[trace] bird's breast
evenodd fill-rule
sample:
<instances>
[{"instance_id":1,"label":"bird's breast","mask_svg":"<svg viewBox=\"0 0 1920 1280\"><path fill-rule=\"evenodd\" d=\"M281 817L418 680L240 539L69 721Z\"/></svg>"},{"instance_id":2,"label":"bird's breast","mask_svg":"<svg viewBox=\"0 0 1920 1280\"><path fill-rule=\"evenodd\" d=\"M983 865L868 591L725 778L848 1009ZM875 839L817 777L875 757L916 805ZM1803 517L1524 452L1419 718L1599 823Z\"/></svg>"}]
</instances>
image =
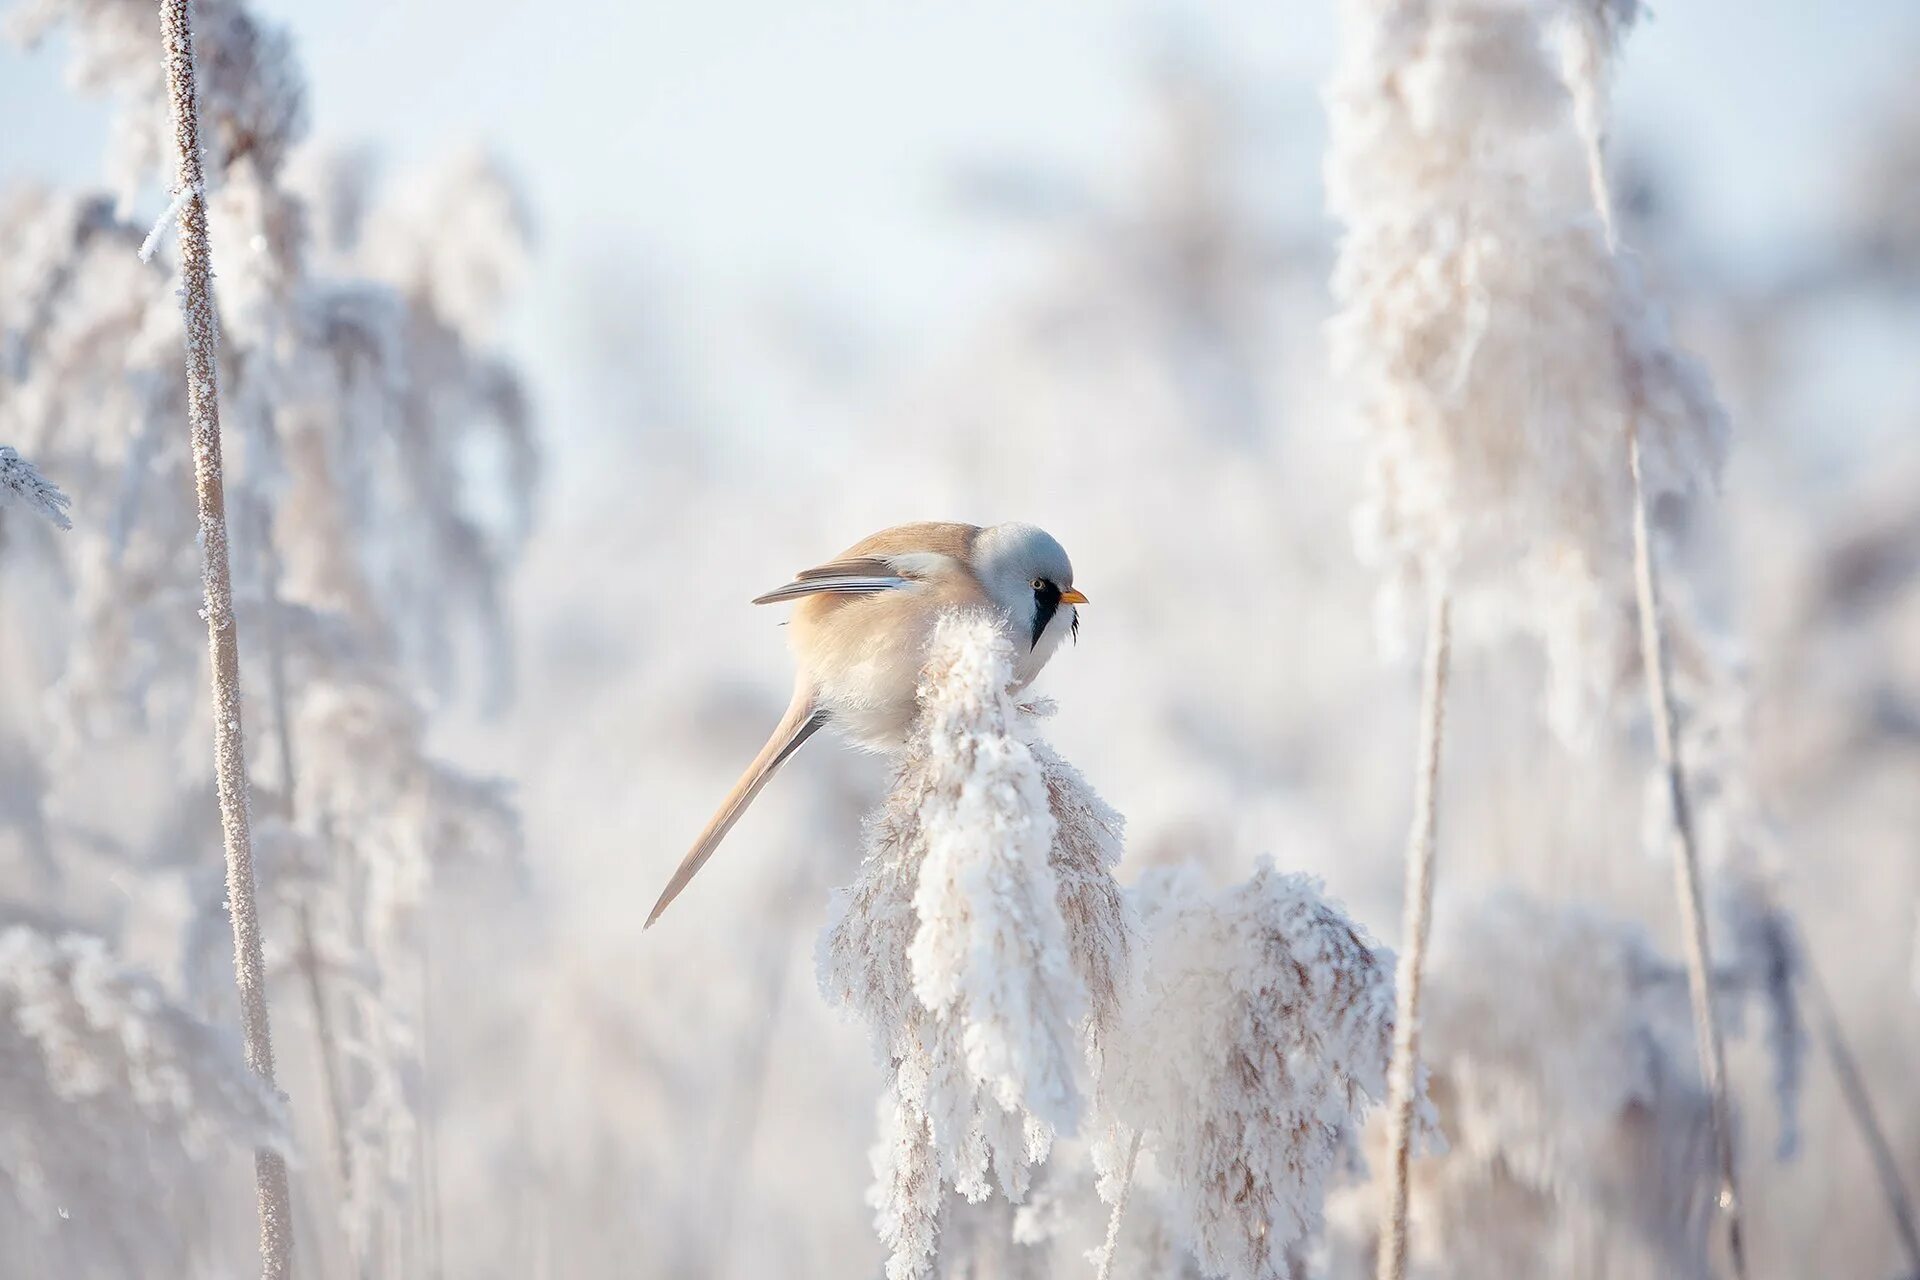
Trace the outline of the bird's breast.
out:
<instances>
[{"instance_id":1,"label":"bird's breast","mask_svg":"<svg viewBox=\"0 0 1920 1280\"><path fill-rule=\"evenodd\" d=\"M815 689L818 704L829 712L831 725L857 744L880 750L894 750L904 743L915 715L917 686L935 623L948 603L931 585L919 584L866 596L813 597L799 604L792 621L791 641L800 666Z\"/></svg>"}]
</instances>

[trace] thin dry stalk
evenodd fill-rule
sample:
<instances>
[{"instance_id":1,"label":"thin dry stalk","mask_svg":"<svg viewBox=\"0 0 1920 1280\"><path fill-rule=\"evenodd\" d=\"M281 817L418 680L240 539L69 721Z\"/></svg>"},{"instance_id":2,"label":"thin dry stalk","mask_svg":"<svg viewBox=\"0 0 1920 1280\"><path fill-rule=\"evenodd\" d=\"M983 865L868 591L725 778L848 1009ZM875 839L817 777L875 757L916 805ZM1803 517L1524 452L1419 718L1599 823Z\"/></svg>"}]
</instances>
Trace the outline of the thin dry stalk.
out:
<instances>
[{"instance_id":1,"label":"thin dry stalk","mask_svg":"<svg viewBox=\"0 0 1920 1280\"><path fill-rule=\"evenodd\" d=\"M337 1036L334 1027L315 940L310 907L303 901L296 909L298 965L309 1002L317 1042L329 1116L331 1142L342 1187L342 1202L351 1198L353 1179L351 1147L346 1138L347 1122L344 1088L338 1061Z\"/></svg>"},{"instance_id":2,"label":"thin dry stalk","mask_svg":"<svg viewBox=\"0 0 1920 1280\"><path fill-rule=\"evenodd\" d=\"M1111 1280L1115 1263L1125 1214L1133 1186L1144 1130L1136 1130L1130 1143L1121 1188L1114 1205L1097 1272L1097 1280Z\"/></svg>"},{"instance_id":3,"label":"thin dry stalk","mask_svg":"<svg viewBox=\"0 0 1920 1280\"><path fill-rule=\"evenodd\" d=\"M190 193L180 213L181 294L187 353L187 405L194 453L204 600L212 668L216 780L224 837L228 900L235 945L235 963L247 1063L269 1087L276 1087L265 984L265 967L255 895L247 777L241 715L237 629L233 611L225 507L215 359L216 339L189 0L162 0L161 13L167 80L177 154L176 190ZM291 1199L285 1162L277 1152L262 1147L254 1153L263 1278L282 1280L291 1275L292 1231Z\"/></svg>"},{"instance_id":4,"label":"thin dry stalk","mask_svg":"<svg viewBox=\"0 0 1920 1280\"><path fill-rule=\"evenodd\" d=\"M353 1176L351 1150L348 1140L345 1096L335 1029L316 944L310 903L302 896L296 907L296 962L309 1003L317 1044L342 1203L351 1199ZM298 818L298 774L293 739L284 632L281 625L280 562L273 543L271 522L263 508L259 513L257 542L261 549L267 640L269 699L272 708L285 822L292 826Z\"/></svg>"},{"instance_id":5,"label":"thin dry stalk","mask_svg":"<svg viewBox=\"0 0 1920 1280\"><path fill-rule=\"evenodd\" d=\"M1397 1003L1388 1103L1391 1185L1376 1265L1377 1280L1403 1280L1407 1261L1411 1147L1414 1139L1419 1047L1418 1014L1431 920L1438 788L1450 651L1450 598L1443 582L1430 578L1429 615L1423 667L1420 737L1414 796L1414 811L1407 855L1402 950L1396 974Z\"/></svg>"},{"instance_id":6,"label":"thin dry stalk","mask_svg":"<svg viewBox=\"0 0 1920 1280\"><path fill-rule=\"evenodd\" d=\"M1633 392L1627 434L1631 480L1635 581L1643 673L1660 764L1664 772L1671 820L1675 831L1675 889L1683 922L1691 999L1704 1081L1711 1100L1720 1183L1717 1201L1727 1220L1730 1264L1736 1276L1744 1279L1746 1271L1722 1034L1712 1002L1711 956L1702 896L1702 879L1686 781L1677 748L1676 717L1670 687L1655 565L1653 561L1639 437L1639 381L1624 347L1620 353L1621 368ZM1618 253L1618 232L1606 171L1603 142L1597 132L1583 130L1591 191L1609 252Z\"/></svg>"},{"instance_id":7,"label":"thin dry stalk","mask_svg":"<svg viewBox=\"0 0 1920 1280\"><path fill-rule=\"evenodd\" d=\"M713 1146L712 1172L709 1177L704 1221L713 1245L700 1259L698 1275L733 1275L731 1260L737 1233L734 1229L734 1214L750 1188L751 1160L767 1093L771 1085L774 1042L787 992L789 949L782 938L763 947L756 998L746 1021L748 1041L736 1051L739 1064L735 1084L727 1093L737 1104L728 1108ZM792 861L792 868L770 899L774 903L814 902L819 896L819 861L802 858Z\"/></svg>"},{"instance_id":8,"label":"thin dry stalk","mask_svg":"<svg viewBox=\"0 0 1920 1280\"><path fill-rule=\"evenodd\" d=\"M420 1198L420 1246L424 1253L423 1273L427 1280L442 1280L444 1273L440 1207L439 1150L436 1125L437 1106L432 1048L436 1041L434 1022L434 926L431 904L422 913L419 985L419 1018L421 1033L420 1066L422 1081L421 1121L417 1129L421 1175Z\"/></svg>"},{"instance_id":9,"label":"thin dry stalk","mask_svg":"<svg viewBox=\"0 0 1920 1280\"><path fill-rule=\"evenodd\" d=\"M1865 1140L1913 1274L1920 1275L1920 1226L1896 1159L1855 1058L1844 1036L1837 1013L1810 957L1802 957L1806 988L1812 993L1819 1019L1822 1038L1830 1055L1844 1100Z\"/></svg>"},{"instance_id":10,"label":"thin dry stalk","mask_svg":"<svg viewBox=\"0 0 1920 1280\"><path fill-rule=\"evenodd\" d=\"M1634 562L1643 674L1673 830L1675 887L1683 928L1693 1012L1704 1082L1711 1101L1720 1183L1717 1200L1727 1224L1730 1263L1735 1276L1744 1279L1746 1272L1722 1034L1712 997L1712 961L1702 893L1702 877L1687 785L1677 746L1676 719L1668 675L1665 637L1658 610L1659 598L1644 490L1636 407L1635 420L1628 429L1629 466L1632 481Z\"/></svg>"}]
</instances>

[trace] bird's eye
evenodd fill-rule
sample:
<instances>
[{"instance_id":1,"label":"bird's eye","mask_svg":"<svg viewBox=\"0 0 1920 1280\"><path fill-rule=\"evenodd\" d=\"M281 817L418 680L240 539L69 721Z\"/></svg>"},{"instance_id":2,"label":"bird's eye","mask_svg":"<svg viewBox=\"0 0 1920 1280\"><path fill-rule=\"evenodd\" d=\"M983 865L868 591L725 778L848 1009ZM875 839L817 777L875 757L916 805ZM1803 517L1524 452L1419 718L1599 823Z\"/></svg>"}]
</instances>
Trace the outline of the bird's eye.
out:
<instances>
[{"instance_id":1,"label":"bird's eye","mask_svg":"<svg viewBox=\"0 0 1920 1280\"><path fill-rule=\"evenodd\" d=\"M1044 579L1040 578L1035 578L1031 583L1032 588L1036 591L1042 591L1046 584Z\"/></svg>"}]
</instances>

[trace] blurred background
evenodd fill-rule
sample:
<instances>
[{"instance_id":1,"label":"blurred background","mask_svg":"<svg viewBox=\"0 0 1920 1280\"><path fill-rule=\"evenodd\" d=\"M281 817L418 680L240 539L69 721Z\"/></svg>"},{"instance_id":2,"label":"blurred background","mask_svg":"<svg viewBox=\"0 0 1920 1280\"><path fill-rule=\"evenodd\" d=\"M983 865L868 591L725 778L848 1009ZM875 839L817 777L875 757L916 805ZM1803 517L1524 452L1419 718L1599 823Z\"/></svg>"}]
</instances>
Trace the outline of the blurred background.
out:
<instances>
[{"instance_id":1,"label":"blurred background","mask_svg":"<svg viewBox=\"0 0 1920 1280\"><path fill-rule=\"evenodd\" d=\"M1123 879L1175 859L1236 879L1261 855L1319 876L1384 942L1396 943L1417 677L1375 642L1372 577L1351 551L1360 451L1327 372L1323 334L1336 229L1323 212L1324 83L1336 51L1332 4L759 4L272 4L252 11L285 30L308 85L309 143L292 160L317 211L350 171L399 184L452 160L500 175L502 185L425 204L408 251L427 262L502 204L513 245L483 258L484 319L447 323L515 382L529 446L445 475L488 540L504 646L466 634L395 650L424 751L477 778L520 827L511 859L435 864L414 925L432 946L381 1054L406 1066L376 1108L370 1066L339 1092L385 1133L388 1221L341 1221L314 1190L301 1243L330 1275L378 1254L375 1275L870 1275L880 1263L863 1196L880 1068L814 990L812 951L829 887L848 881L884 766L821 740L784 773L677 908L643 938L639 926L662 881L784 706L791 677L777 615L745 601L881 526L913 519L1033 520L1061 538L1093 603L1041 685L1061 706L1050 735L1130 823ZM1664 5L1627 43L1611 141L1625 236L1730 410L1736 434L1720 497L1689 520L1675 574L1742 686L1742 778L1766 816L1765 874L1828 988L1908 1182L1920 1177L1920 952L1920 89L1920 7L1864 0L1841 13L1777 0ZM101 810L205 786L201 739L102 734L71 772L39 752L83 641L60 573L21 572L4 582L15 673L4 682L0 855L22 912L95 930L175 995L187 990L194 876L220 859L211 828L163 826L107 842ZM1678 954L1668 862L1643 832L1649 736L1630 716L1570 749L1545 726L1538 655L1500 644L1461 654L1441 820L1441 929L1495 892L1599 912ZM1757 1010L1732 1045L1755 1277L1914 1273L1818 1040L1805 1058L1798 1153L1780 1156L1776 1061ZM57 29L36 50L0 49L0 190L107 188L112 107L67 86L71 36ZM311 1005L291 968L275 988L276 1028L308 1187L334 1178ZM15 442L70 493L77 526L118 508L128 464L64 467L54 439ZM174 1221L195 1274L241 1274L246 1224ZM166 204L158 176L120 192L124 217L144 227ZM245 1207L244 1162L213 1162L208 1201ZM1644 1273L1589 1251L1585 1274ZM245 252L215 232L216 271ZM13 535L10 561L45 550ZM0 253L30 249L16 223Z\"/></svg>"}]
</instances>

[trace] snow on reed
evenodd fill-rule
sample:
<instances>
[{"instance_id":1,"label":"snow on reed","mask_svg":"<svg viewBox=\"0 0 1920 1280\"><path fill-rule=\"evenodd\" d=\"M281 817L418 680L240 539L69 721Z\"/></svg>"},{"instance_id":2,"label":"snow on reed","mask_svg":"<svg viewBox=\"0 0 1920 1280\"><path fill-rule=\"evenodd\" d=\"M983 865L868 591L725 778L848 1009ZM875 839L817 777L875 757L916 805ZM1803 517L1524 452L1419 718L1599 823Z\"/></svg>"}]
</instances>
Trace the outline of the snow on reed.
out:
<instances>
[{"instance_id":1,"label":"snow on reed","mask_svg":"<svg viewBox=\"0 0 1920 1280\"><path fill-rule=\"evenodd\" d=\"M25 1274L120 1275L186 1268L183 1252L200 1218L193 1201L202 1185L193 1175L200 1166L259 1144L279 1149L288 1141L282 1101L248 1069L236 1038L211 1028L170 999L150 977L126 964L98 936L17 920L0 927L0 1168L0 1219L10 1260Z\"/></svg>"},{"instance_id":2,"label":"snow on reed","mask_svg":"<svg viewBox=\"0 0 1920 1280\"><path fill-rule=\"evenodd\" d=\"M22 457L13 447L0 445L0 507L14 506L34 512L63 530L72 528L70 519L66 513L70 503L69 497L46 479L30 461Z\"/></svg>"},{"instance_id":3,"label":"snow on reed","mask_svg":"<svg viewBox=\"0 0 1920 1280\"><path fill-rule=\"evenodd\" d=\"M455 770L427 753L425 716L412 699L386 685L341 681L316 684L302 700L295 719L304 772L301 781L310 824L325 831L336 856L353 861L357 872L351 910L368 946L390 964L408 937L415 916L426 907L437 870L486 865L511 873L520 866L521 834L517 815L504 798L504 784Z\"/></svg>"},{"instance_id":4,"label":"snow on reed","mask_svg":"<svg viewBox=\"0 0 1920 1280\"><path fill-rule=\"evenodd\" d=\"M1362 555L1384 571L1383 633L1391 637L1422 579L1439 574L1472 610L1473 632L1520 630L1540 639L1551 665L1548 714L1563 736L1581 737L1633 667L1628 429L1637 421L1649 503L1686 499L1714 482L1729 429L1702 368L1676 349L1632 262L1616 253L1593 195L1586 126L1596 128L1599 61L1623 15L1602 19L1529 0L1344 0L1341 62L1327 93L1331 132L1327 171L1330 209L1346 224L1333 279L1332 359L1367 431L1366 489L1354 523Z\"/></svg>"},{"instance_id":5,"label":"snow on reed","mask_svg":"<svg viewBox=\"0 0 1920 1280\"><path fill-rule=\"evenodd\" d=\"M341 1084L329 1126L364 1175L343 1193L358 1262L402 1240L427 1193L409 1169L416 1115L431 1115L425 1047L426 929L435 864L458 859L515 870L519 830L501 788L433 761L413 686L450 698L476 666L486 692L503 697L511 664L502 592L505 569L529 528L535 465L527 406L512 366L490 348L492 312L523 266L528 223L499 168L470 157L426 180L427 199L400 198L345 167L315 187L312 164L287 164L304 131L304 91L287 36L230 0L204 0L193 7L205 180L174 187L204 192L214 240L229 246L218 280L226 502L232 516L232 604L251 671L266 672L271 775L279 785L270 815L310 858L275 860L270 904L287 927L276 972L304 978L275 990L276 1008L308 1013ZM189 244L161 239L151 263L138 257L143 231L106 200L27 193L0 203L0 236L23 250L0 263L0 430L80 491L107 495L103 513L55 549L73 586L75 627L50 681L59 749L77 758L104 738L197 731L206 634L191 605L199 563L191 445L179 425L189 386L181 366L182 319L167 278ZM14 11L12 33L30 40L60 36L79 86L111 97L120 204L145 189L171 146L152 6L128 0L43 0ZM221 891L210 890L194 923L226 924ZM385 1245L364 1231L377 1212L389 1225ZM190 798L200 779L172 779Z\"/></svg>"},{"instance_id":6,"label":"snow on reed","mask_svg":"<svg viewBox=\"0 0 1920 1280\"><path fill-rule=\"evenodd\" d=\"M839 893L818 956L823 993L863 1015L890 1074L871 1197L893 1280L926 1274L936 1250L946 1187L975 1204L992 1195L994 1181L1008 1201L1024 1200L1033 1170L1081 1114L1080 1044L1112 1011L1127 961L1127 925L1107 868L1117 854L1118 822L1069 766L1023 738L1020 710L1010 696L1012 645L993 618L960 613L938 624L921 684L922 711L886 802L869 823L866 856L854 885Z\"/></svg>"},{"instance_id":7,"label":"snow on reed","mask_svg":"<svg viewBox=\"0 0 1920 1280\"><path fill-rule=\"evenodd\" d=\"M1080 1105L1072 1083L1074 1026L1082 1015L1086 999L1073 974L1048 856L1054 832L1044 777L1032 752L1012 735L1011 643L991 621L947 620L925 677L929 693L924 712L928 770L917 816L923 847L912 905L920 923L908 951L915 995L934 1017L963 1018L966 1067L1007 1113L1025 1110L1052 1131L1074 1126Z\"/></svg>"},{"instance_id":8,"label":"snow on reed","mask_svg":"<svg viewBox=\"0 0 1920 1280\"><path fill-rule=\"evenodd\" d=\"M174 194L168 206L156 220L138 249L137 256L142 263L150 262L166 234L179 220L187 204L195 198L204 198L204 193L200 189L190 186L181 186Z\"/></svg>"},{"instance_id":9,"label":"snow on reed","mask_svg":"<svg viewBox=\"0 0 1920 1280\"><path fill-rule=\"evenodd\" d=\"M939 625L921 684L922 712L885 804L871 819L860 877L840 895L819 952L823 992L863 1015L889 1073L871 1199L894 1279L951 1272L991 1220L973 1209L999 1189L1010 1202L1025 1201L1058 1136L1070 1135L1091 1091L1100 1101L1094 1159L1108 1204L1121 1196L1126 1154L1139 1134L1151 1169L1139 1222L1125 1233L1128 1265L1149 1245L1158 1257L1191 1254L1206 1275L1278 1276L1317 1238L1328 1177L1351 1150L1361 1114L1383 1093L1393 1024L1392 959L1322 897L1317 881L1263 867L1249 882L1214 892L1194 869L1156 873L1128 894L1112 878L1123 824L1066 761L1037 739L1009 694L1011 644L991 619L956 614ZM1030 1246L1072 1238L1071 1216L1106 1218L1100 1202L1073 1194L1091 1172L1073 1147L1038 1204L1011 1219Z\"/></svg>"},{"instance_id":10,"label":"snow on reed","mask_svg":"<svg viewBox=\"0 0 1920 1280\"><path fill-rule=\"evenodd\" d=\"M1283 1277L1319 1235L1328 1181L1353 1151L1362 1116L1385 1095L1394 1016L1393 958L1346 917L1310 876L1282 874L1264 861L1250 880L1216 891L1191 867L1154 870L1132 890L1145 934L1142 998L1130 1005L1100 1092L1107 1129L1094 1153L1109 1203L1120 1197L1129 1145L1137 1133L1168 1217L1206 1275L1222 1277Z\"/></svg>"},{"instance_id":11,"label":"snow on reed","mask_svg":"<svg viewBox=\"0 0 1920 1280\"><path fill-rule=\"evenodd\" d=\"M241 247L223 259L217 282L236 610L252 610L263 542L270 536L288 606L326 609L351 622L373 655L448 697L476 666L486 692L503 696L510 667L501 580L528 527L537 472L527 404L514 369L491 349L496 304L523 273L529 223L500 167L470 155L412 180L376 187L367 168L330 167L318 152L288 164L304 132L303 91L285 34L226 0L195 6L208 215L215 241ZM0 201L0 236L21 249L0 263L0 431L73 489L107 496L91 533L65 552L83 626L54 692L67 738L82 742L132 719L179 722L206 637L178 601L197 576L195 512L188 501L192 456L178 428L185 391L180 310L168 284L170 246L146 264L136 255L145 231L106 199L53 196L27 190ZM74 81L111 99L114 136L132 145L115 176L139 192L173 143L155 127L164 98L150 6L123 0L44 0L14 10L8 30L27 41L64 35Z\"/></svg>"},{"instance_id":12,"label":"snow on reed","mask_svg":"<svg viewBox=\"0 0 1920 1280\"><path fill-rule=\"evenodd\" d=\"M301 891L300 906L311 915L319 955L301 960L316 964L346 1013L339 1030L344 1072L341 1140L355 1175L344 1190L341 1219L356 1257L374 1249L379 1222L419 1189L418 1140L431 1106L425 1062L430 1034L422 1002L427 983L429 918L442 878L491 871L505 882L520 871L521 829L500 783L452 769L426 752L426 718L411 698L383 683L336 677L309 685L294 718L303 824L325 841L327 874Z\"/></svg>"},{"instance_id":13,"label":"snow on reed","mask_svg":"<svg viewBox=\"0 0 1920 1280\"><path fill-rule=\"evenodd\" d=\"M42 1085L68 1104L123 1108L144 1118L144 1126L166 1129L190 1149L233 1136L276 1143L284 1141L281 1101L248 1072L232 1044L169 1000L147 974L122 964L99 938L80 932L55 932L22 922L0 929L0 1000L9 1047L8 1085L25 1084L35 1070L44 1074ZM30 1054L39 1064L30 1072L22 1054ZM10 1114L32 1119L29 1110L9 1108Z\"/></svg>"},{"instance_id":14,"label":"snow on reed","mask_svg":"<svg viewBox=\"0 0 1920 1280\"><path fill-rule=\"evenodd\" d=\"M1091 1068L1097 1078L1108 1038L1118 1033L1122 1005L1133 995L1133 950L1137 925L1114 873L1123 851L1124 818L1101 799L1078 770L1044 741L1032 736L1026 743L1039 765L1054 826L1050 865L1058 883L1057 899L1066 933L1066 947L1087 996L1086 1038Z\"/></svg>"}]
</instances>

